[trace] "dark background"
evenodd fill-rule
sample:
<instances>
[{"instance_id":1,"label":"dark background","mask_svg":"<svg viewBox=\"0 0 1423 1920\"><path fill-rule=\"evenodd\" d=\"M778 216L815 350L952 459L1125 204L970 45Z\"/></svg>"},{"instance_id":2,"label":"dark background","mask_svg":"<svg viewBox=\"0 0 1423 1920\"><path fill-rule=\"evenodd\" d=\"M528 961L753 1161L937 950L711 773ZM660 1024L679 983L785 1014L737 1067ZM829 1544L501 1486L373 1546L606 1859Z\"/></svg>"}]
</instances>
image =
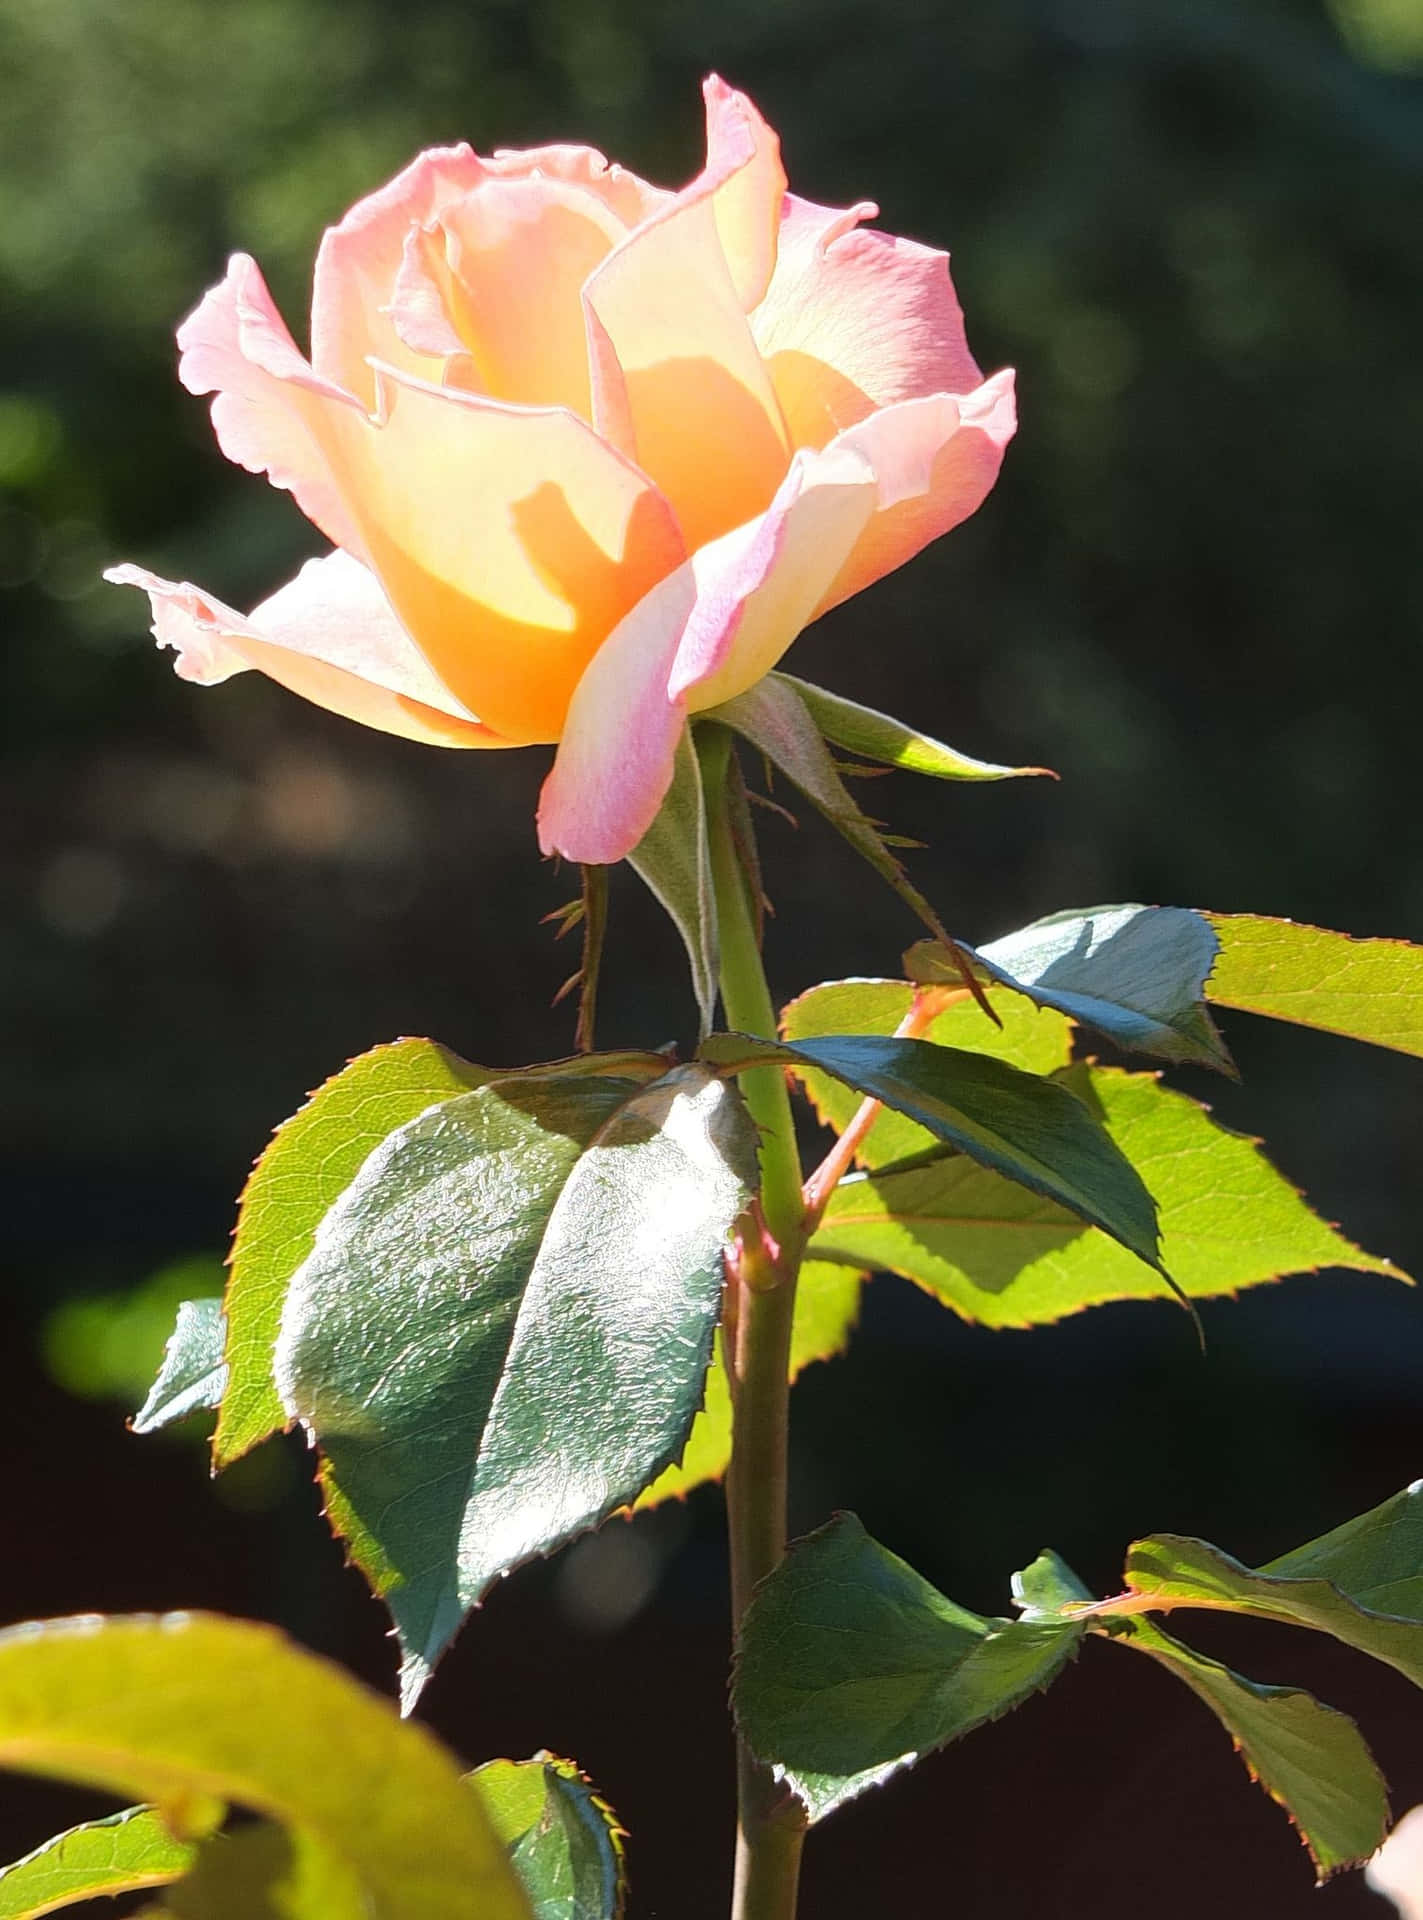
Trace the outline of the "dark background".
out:
<instances>
[{"instance_id":1,"label":"dark background","mask_svg":"<svg viewBox=\"0 0 1423 1920\"><path fill-rule=\"evenodd\" d=\"M213 1487L193 1435L137 1441L122 1426L178 1294L214 1290L237 1187L271 1127L349 1056L397 1033L431 1033L490 1065L566 1052L572 1015L547 1003L573 961L539 922L571 889L536 853L531 813L546 754L448 755L352 728L250 676L210 693L180 685L145 640L142 601L96 582L101 564L128 557L250 605L321 544L288 499L227 465L172 371L171 331L238 245L258 254L299 337L318 232L423 145L466 137L482 148L578 137L673 185L699 164L699 75L714 66L752 93L781 134L793 187L835 205L873 194L887 228L949 246L979 361L1018 366L1023 429L979 517L800 642L792 665L993 759L1049 761L1063 782L964 791L884 781L875 808L931 843L913 870L957 931L982 939L1059 907L1138 898L1268 913L1423 938L1423 841L1416 824L1423 392L1419 0L716 0L442 4L440 0L0 0L0 589L4 589L1 968L5 1066L0 1205L8 1280L0 1305L0 1617L200 1604L273 1619L387 1687L394 1666L381 1615L324 1531L300 1446L277 1442ZM1334 1273L1206 1307L1206 1357L1177 1312L1121 1306L1031 1336L966 1329L900 1282L876 1281L856 1348L797 1389L796 1526L844 1505L965 1604L1003 1611L1009 1573L1050 1542L1105 1591L1136 1531L1201 1532L1253 1563L1377 1502L1423 1471L1423 1308L1396 1283ZM832 1821L809 1845L804 1913L1064 1920L1138 1903L1161 1915L1383 1915L1356 1877L1315 1896L1300 1848L1203 1709L1148 1665L1096 1644L1050 1694ZM725 1911L730 1810L720 1496L703 1491L683 1510L607 1531L501 1588L446 1660L423 1711L471 1760L549 1746L579 1758L632 1827L633 1920L699 1920ZM1370 1248L1423 1268L1418 1062L1243 1020L1229 1026L1244 1086L1187 1078ZM768 962L781 994L844 972L891 973L914 925L831 835L768 822L763 849L776 906ZM1193 1637L1262 1679L1306 1682L1360 1715L1404 1807L1423 1796L1423 1704L1392 1674L1288 1632L1204 1621ZM655 1044L689 1028L681 953L650 905L619 875L602 1039ZM13 1780L0 1795L3 1858L75 1815L80 1799Z\"/></svg>"}]
</instances>

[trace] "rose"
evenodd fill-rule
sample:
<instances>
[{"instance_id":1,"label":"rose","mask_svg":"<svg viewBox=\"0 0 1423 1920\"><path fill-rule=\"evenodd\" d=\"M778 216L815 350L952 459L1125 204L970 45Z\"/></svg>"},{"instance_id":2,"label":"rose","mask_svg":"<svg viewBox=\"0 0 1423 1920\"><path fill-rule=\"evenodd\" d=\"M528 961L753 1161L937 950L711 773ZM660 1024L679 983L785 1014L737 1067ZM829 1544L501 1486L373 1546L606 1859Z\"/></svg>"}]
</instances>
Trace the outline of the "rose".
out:
<instances>
[{"instance_id":1,"label":"rose","mask_svg":"<svg viewBox=\"0 0 1423 1920\"><path fill-rule=\"evenodd\" d=\"M159 643L175 649L179 674L208 685L252 667L335 712L419 740L474 748L559 743L538 813L542 848L585 862L613 862L637 844L664 798L685 719L752 687L817 615L889 571L976 509L993 483L1014 423L1011 373L983 381L967 347L945 254L862 227L872 204L837 212L788 195L777 140L749 100L714 77L706 81L707 165L682 192L656 189L587 148L559 146L480 159L466 146L429 151L326 234L316 262L310 362L298 352L253 261L242 254L179 330L180 378L193 393L213 393L212 419L224 453L289 491L335 547L245 618L201 591L124 565L106 577L148 589Z\"/></svg>"}]
</instances>

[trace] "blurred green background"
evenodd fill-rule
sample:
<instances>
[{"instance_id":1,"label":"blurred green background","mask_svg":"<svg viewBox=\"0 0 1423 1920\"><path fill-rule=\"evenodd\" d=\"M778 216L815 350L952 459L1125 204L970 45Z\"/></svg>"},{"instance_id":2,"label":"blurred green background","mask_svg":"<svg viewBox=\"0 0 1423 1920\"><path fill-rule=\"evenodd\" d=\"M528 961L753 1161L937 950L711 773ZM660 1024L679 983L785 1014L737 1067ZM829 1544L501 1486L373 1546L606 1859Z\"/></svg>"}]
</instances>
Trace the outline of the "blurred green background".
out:
<instances>
[{"instance_id":1,"label":"blurred green background","mask_svg":"<svg viewBox=\"0 0 1423 1920\"><path fill-rule=\"evenodd\" d=\"M980 516L797 644L794 668L994 759L1048 761L1063 781L965 792L884 781L875 808L930 844L913 869L955 930L980 939L1062 906L1161 899L1423 938L1416 734L1423 687L1423 220L1423 0L535 0L246 0L0 0L0 589L4 605L0 1012L4 1025L0 1616L198 1603L271 1617L388 1685L381 1617L324 1533L300 1446L274 1444L213 1488L193 1439L134 1441L122 1428L178 1296L215 1287L236 1191L271 1126L350 1055L400 1033L431 1033L490 1065L566 1052L572 1014L547 1005L573 961L539 922L571 889L535 852L531 812L547 754L446 755L350 727L250 676L208 693L179 684L147 640L141 599L98 583L100 566L127 557L250 605L322 544L286 497L226 464L173 373L172 329L238 246L257 254L299 338L319 231L425 145L582 139L669 185L699 164L699 76L713 66L751 92L781 135L793 187L829 204L877 198L885 227L948 247L980 363L1018 366L1023 429ZM844 1505L966 1603L1001 1611L1008 1573L1049 1541L1104 1587L1134 1530L1200 1531L1256 1561L1384 1497L1423 1469L1423 1308L1398 1286L1334 1274L1207 1308L1204 1360L1179 1313L1120 1307L1035 1336L975 1333L888 1279L871 1287L860 1345L798 1389L797 1524ZM831 1824L811 1847L806 1913L1073 1917L1149 1894L1156 1914L1318 1915L1301 1852L1204 1714L1098 1648L1052 1694ZM680 1511L599 1536L507 1583L468 1630L429 1694L430 1718L473 1759L549 1746L577 1754L633 1827L634 1920L698 1920L724 1911L729 1797L720 1508L707 1493ZM1189 1081L1370 1247L1423 1272L1423 1077L1398 1057L1235 1022L1244 1087ZM828 974L892 972L915 927L827 832L767 820L771 969L784 995ZM1423 1702L1325 1650L1256 1632L1237 1655L1252 1674L1310 1682L1360 1712L1405 1805L1423 1796ZM656 1044L689 1028L680 949L632 882L618 876L602 1038ZM0 1794L0 1839L18 1853L78 1803L16 1782ZM1322 1895L1326 1920L1383 1910L1354 1880Z\"/></svg>"}]
</instances>

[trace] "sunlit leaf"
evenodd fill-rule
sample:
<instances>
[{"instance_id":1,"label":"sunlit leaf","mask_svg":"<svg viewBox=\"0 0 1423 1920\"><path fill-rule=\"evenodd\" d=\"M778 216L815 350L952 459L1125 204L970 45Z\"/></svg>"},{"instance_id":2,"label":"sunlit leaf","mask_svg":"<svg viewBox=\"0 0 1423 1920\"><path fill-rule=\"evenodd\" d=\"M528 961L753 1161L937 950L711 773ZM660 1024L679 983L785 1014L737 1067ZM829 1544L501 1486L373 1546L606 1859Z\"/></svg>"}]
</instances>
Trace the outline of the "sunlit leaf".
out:
<instances>
[{"instance_id":1,"label":"sunlit leaf","mask_svg":"<svg viewBox=\"0 0 1423 1920\"><path fill-rule=\"evenodd\" d=\"M844 1352L858 1315L864 1274L846 1265L809 1259L803 1265L798 1279L790 1363L792 1381L809 1364ZM634 1503L639 1510L660 1504L668 1498L684 1498L693 1487L721 1477L730 1461L732 1433L732 1408L718 1331L713 1357L706 1376L705 1397L680 1461L661 1474Z\"/></svg>"},{"instance_id":2,"label":"sunlit leaf","mask_svg":"<svg viewBox=\"0 0 1423 1920\"><path fill-rule=\"evenodd\" d=\"M161 1907L174 1920L354 1920L370 1911L360 1871L342 1855L307 1831L261 1822L213 1836L199 1847L191 1873L166 1891Z\"/></svg>"},{"instance_id":3,"label":"sunlit leaf","mask_svg":"<svg viewBox=\"0 0 1423 1920\"><path fill-rule=\"evenodd\" d=\"M1101 1615L1197 1607L1248 1614L1322 1631L1396 1668L1416 1685L1423 1686L1423 1482L1418 1482L1381 1505L1312 1542L1254 1570L1205 1542L1172 1534L1154 1534L1132 1544L1126 1559L1127 1595L1099 1604Z\"/></svg>"},{"instance_id":4,"label":"sunlit leaf","mask_svg":"<svg viewBox=\"0 0 1423 1920\"><path fill-rule=\"evenodd\" d=\"M1387 1788L1355 1723L1303 1690L1255 1683L1177 1641L1147 1619L1135 1619L1117 1639L1164 1665L1209 1707L1226 1729L1251 1776L1285 1809L1307 1846L1321 1882L1339 1868L1361 1864L1381 1843L1389 1823Z\"/></svg>"},{"instance_id":5,"label":"sunlit leaf","mask_svg":"<svg viewBox=\"0 0 1423 1920\"><path fill-rule=\"evenodd\" d=\"M902 722L786 673L771 676L795 690L823 736L835 745L873 762L946 780L980 782L1027 776L1051 776L1046 768L1001 766L971 758Z\"/></svg>"},{"instance_id":6,"label":"sunlit leaf","mask_svg":"<svg viewBox=\"0 0 1423 1920\"><path fill-rule=\"evenodd\" d=\"M976 949L965 949L987 976L1100 1032L1125 1049L1176 1062L1192 1062L1232 1072L1230 1058L1206 1008L1203 987L1217 952L1217 939L1206 917L1186 909L1122 905L1060 912ZM911 978L932 982L957 980L949 957L933 942L921 942L904 957Z\"/></svg>"},{"instance_id":7,"label":"sunlit leaf","mask_svg":"<svg viewBox=\"0 0 1423 1920\"><path fill-rule=\"evenodd\" d=\"M467 1776L526 1891L533 1920L621 1920L626 1892L623 1833L611 1808L601 1800L577 1767L564 1760L543 1756L524 1762L492 1761Z\"/></svg>"},{"instance_id":8,"label":"sunlit leaf","mask_svg":"<svg viewBox=\"0 0 1423 1920\"><path fill-rule=\"evenodd\" d=\"M1206 916L1218 936L1221 949L1206 988L1208 998L1221 1005L1316 1028L1423 1057L1423 947L1392 939L1356 939L1347 934L1259 916L1210 914Z\"/></svg>"},{"instance_id":9,"label":"sunlit leaf","mask_svg":"<svg viewBox=\"0 0 1423 1920\"><path fill-rule=\"evenodd\" d=\"M697 756L688 731L684 730L676 753L673 782L650 829L626 858L673 920L686 948L703 1031L709 1031L714 1020L719 974L717 917L712 883L705 803Z\"/></svg>"},{"instance_id":10,"label":"sunlit leaf","mask_svg":"<svg viewBox=\"0 0 1423 1920\"><path fill-rule=\"evenodd\" d=\"M87 1899L166 1884L188 1871L197 1851L191 1841L176 1838L155 1808L139 1806L71 1828L0 1871L0 1920L29 1920Z\"/></svg>"},{"instance_id":11,"label":"sunlit leaf","mask_svg":"<svg viewBox=\"0 0 1423 1920\"><path fill-rule=\"evenodd\" d=\"M242 1197L225 1300L228 1328L226 1356L231 1371L212 1444L217 1465L229 1464L288 1421L272 1378L272 1357L288 1281L310 1252L320 1220L352 1180L369 1154L391 1131L436 1104L480 1085L490 1076L430 1040L406 1039L370 1050L325 1083L299 1111L279 1128L256 1164Z\"/></svg>"},{"instance_id":12,"label":"sunlit leaf","mask_svg":"<svg viewBox=\"0 0 1423 1920\"><path fill-rule=\"evenodd\" d=\"M90 1616L0 1632L0 1766L152 1801L183 1831L194 1808L224 1800L264 1813L344 1865L370 1910L389 1920L447 1920L450 1915L476 1911L483 1920L528 1920L528 1907L496 1838L452 1759L424 1729L400 1720L390 1705L325 1661L299 1649L271 1628L198 1614L103 1620Z\"/></svg>"},{"instance_id":13,"label":"sunlit leaf","mask_svg":"<svg viewBox=\"0 0 1423 1920\"><path fill-rule=\"evenodd\" d=\"M1083 1219L1099 1226L1160 1272L1155 1208L1140 1177L1087 1106L1062 1084L1017 1070L994 1057L916 1040L849 1034L778 1045L735 1034L718 1034L704 1042L703 1055L726 1072L771 1059L828 1073L909 1116L939 1139L1030 1190L1056 1200Z\"/></svg>"},{"instance_id":14,"label":"sunlit leaf","mask_svg":"<svg viewBox=\"0 0 1423 1920\"><path fill-rule=\"evenodd\" d=\"M220 1298L181 1302L174 1331L168 1342L160 1372L143 1405L130 1424L137 1435L155 1431L194 1412L217 1408L227 1386L228 1370L224 1358L226 1323Z\"/></svg>"},{"instance_id":15,"label":"sunlit leaf","mask_svg":"<svg viewBox=\"0 0 1423 1920\"><path fill-rule=\"evenodd\" d=\"M394 1130L326 1217L287 1294L275 1362L284 1405L320 1443L329 1515L393 1615L404 1653L403 1696L410 1703L467 1611L499 1576L631 1502L683 1449L702 1393L722 1287L722 1245L754 1182L755 1136L736 1092L699 1065L670 1070L658 1056L604 1056L623 1070L599 1073L597 1055L576 1067L503 1076Z\"/></svg>"},{"instance_id":16,"label":"sunlit leaf","mask_svg":"<svg viewBox=\"0 0 1423 1920\"><path fill-rule=\"evenodd\" d=\"M1161 1285L1141 1262L1067 1209L958 1154L851 1178L835 1189L812 1245L813 1254L909 1278L969 1320L1001 1328L1041 1324L1110 1300L1161 1297ZM1333 1266L1406 1278L1391 1262L1363 1252L1316 1214L1269 1162L1255 1142L1222 1126L1196 1101L1161 1084L1155 1076L1078 1065L1060 1077L1096 1111L1157 1202L1163 1264L1183 1291L1196 1300L1226 1294L1295 1273Z\"/></svg>"},{"instance_id":17,"label":"sunlit leaf","mask_svg":"<svg viewBox=\"0 0 1423 1920\"><path fill-rule=\"evenodd\" d=\"M794 1547L782 1565L759 1588L741 1628L733 1693L738 1726L755 1754L785 1777L815 1821L929 1752L1003 1713L1050 1682L1076 1650L1085 1629L1077 1622L1057 1619L1012 1621L978 1616L952 1602L871 1538L853 1515L842 1514Z\"/></svg>"}]
</instances>

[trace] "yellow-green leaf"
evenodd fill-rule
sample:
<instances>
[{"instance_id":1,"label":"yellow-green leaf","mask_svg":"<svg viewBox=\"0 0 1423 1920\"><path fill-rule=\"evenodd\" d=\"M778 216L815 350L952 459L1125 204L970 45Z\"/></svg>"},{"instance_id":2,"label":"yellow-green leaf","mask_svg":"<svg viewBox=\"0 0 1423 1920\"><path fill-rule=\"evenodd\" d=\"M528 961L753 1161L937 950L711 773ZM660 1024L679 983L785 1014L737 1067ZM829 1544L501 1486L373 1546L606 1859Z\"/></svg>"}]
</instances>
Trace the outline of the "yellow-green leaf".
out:
<instances>
[{"instance_id":1,"label":"yellow-green leaf","mask_svg":"<svg viewBox=\"0 0 1423 1920\"><path fill-rule=\"evenodd\" d=\"M421 1727L400 1720L392 1705L268 1627L201 1614L105 1619L88 1617L29 1625L0 1633L0 1765L155 1802L171 1819L214 1797L265 1813L344 1864L381 1920L529 1920L528 1907L496 1837L450 1755Z\"/></svg>"},{"instance_id":2,"label":"yellow-green leaf","mask_svg":"<svg viewBox=\"0 0 1423 1920\"><path fill-rule=\"evenodd\" d=\"M187 1872L197 1854L193 1843L175 1836L161 1815L153 1807L135 1806L103 1819L86 1822L58 1835L8 1867L0 1869L0 1920L31 1920L84 1900L167 1884Z\"/></svg>"},{"instance_id":3,"label":"yellow-green leaf","mask_svg":"<svg viewBox=\"0 0 1423 1920\"><path fill-rule=\"evenodd\" d=\"M1357 939L1347 934L1260 916L1208 914L1221 949L1206 986L1207 998L1220 1005L1321 1029L1423 1058L1423 947L1394 939Z\"/></svg>"}]
</instances>

